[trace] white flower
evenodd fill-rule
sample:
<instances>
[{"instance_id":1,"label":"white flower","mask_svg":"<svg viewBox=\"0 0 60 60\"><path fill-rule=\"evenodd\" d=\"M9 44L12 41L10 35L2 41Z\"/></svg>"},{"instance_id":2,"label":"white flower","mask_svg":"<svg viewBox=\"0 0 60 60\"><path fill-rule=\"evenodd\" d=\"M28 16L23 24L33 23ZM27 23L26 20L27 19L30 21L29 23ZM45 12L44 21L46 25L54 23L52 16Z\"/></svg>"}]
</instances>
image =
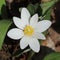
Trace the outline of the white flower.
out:
<instances>
[{"instance_id":1,"label":"white flower","mask_svg":"<svg viewBox=\"0 0 60 60\"><path fill-rule=\"evenodd\" d=\"M14 28L12 29L7 33L8 37L9 37L15 40L22 39L20 41L20 45L21 49L23 49L27 47L29 45L32 50L36 52L39 52L40 48L40 42L39 44L38 39L40 39L44 40L45 38L45 36L41 33L48 29L51 25L51 22L47 20L39 21L38 23L38 14L36 14L31 17L29 12L26 8L22 8L21 14L21 18L13 17L14 24L15 24L17 28Z\"/></svg>"}]
</instances>

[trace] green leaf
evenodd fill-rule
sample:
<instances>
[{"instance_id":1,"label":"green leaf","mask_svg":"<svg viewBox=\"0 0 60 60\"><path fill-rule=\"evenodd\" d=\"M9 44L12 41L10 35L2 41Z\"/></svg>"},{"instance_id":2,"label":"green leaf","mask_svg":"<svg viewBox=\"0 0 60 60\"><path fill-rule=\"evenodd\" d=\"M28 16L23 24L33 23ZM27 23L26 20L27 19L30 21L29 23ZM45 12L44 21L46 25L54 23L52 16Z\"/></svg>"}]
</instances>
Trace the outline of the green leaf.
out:
<instances>
[{"instance_id":1,"label":"green leaf","mask_svg":"<svg viewBox=\"0 0 60 60\"><path fill-rule=\"evenodd\" d=\"M38 13L39 16L43 15L42 14L42 10L40 6L41 5L37 3L37 4L34 5L35 9L35 13Z\"/></svg>"},{"instance_id":2,"label":"green leaf","mask_svg":"<svg viewBox=\"0 0 60 60\"><path fill-rule=\"evenodd\" d=\"M54 52L56 53L52 53L48 55L43 59L45 60L60 60L60 52Z\"/></svg>"},{"instance_id":3,"label":"green leaf","mask_svg":"<svg viewBox=\"0 0 60 60\"><path fill-rule=\"evenodd\" d=\"M7 31L9 27L12 23L11 21L7 20L1 20L0 23L0 50L2 48L2 44L3 44Z\"/></svg>"},{"instance_id":4,"label":"green leaf","mask_svg":"<svg viewBox=\"0 0 60 60\"><path fill-rule=\"evenodd\" d=\"M35 10L35 12L38 8L39 4L37 2L34 6Z\"/></svg>"},{"instance_id":5,"label":"green leaf","mask_svg":"<svg viewBox=\"0 0 60 60\"><path fill-rule=\"evenodd\" d=\"M46 12L44 19L45 20L50 20L51 16L51 8L50 10Z\"/></svg>"},{"instance_id":6,"label":"green leaf","mask_svg":"<svg viewBox=\"0 0 60 60\"><path fill-rule=\"evenodd\" d=\"M50 8L59 0L51 0L51 1L43 3L41 5L42 11L43 9L42 15L46 14L44 13L47 12L48 9L49 11L49 7Z\"/></svg>"},{"instance_id":7,"label":"green leaf","mask_svg":"<svg viewBox=\"0 0 60 60\"><path fill-rule=\"evenodd\" d=\"M0 15L1 13L1 9L4 4L5 4L5 0L0 0Z\"/></svg>"},{"instance_id":8,"label":"green leaf","mask_svg":"<svg viewBox=\"0 0 60 60\"><path fill-rule=\"evenodd\" d=\"M33 14L34 16L35 11L35 8L33 4L29 4L27 7L27 8L32 16Z\"/></svg>"}]
</instances>

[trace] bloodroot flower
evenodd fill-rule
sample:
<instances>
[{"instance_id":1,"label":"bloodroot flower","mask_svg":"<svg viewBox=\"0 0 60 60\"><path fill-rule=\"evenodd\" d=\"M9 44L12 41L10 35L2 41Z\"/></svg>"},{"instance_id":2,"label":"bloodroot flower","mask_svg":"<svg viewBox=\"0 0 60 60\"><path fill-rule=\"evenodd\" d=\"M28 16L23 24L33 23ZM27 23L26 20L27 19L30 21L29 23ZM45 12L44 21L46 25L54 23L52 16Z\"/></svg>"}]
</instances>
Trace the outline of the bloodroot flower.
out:
<instances>
[{"instance_id":1,"label":"bloodroot flower","mask_svg":"<svg viewBox=\"0 0 60 60\"><path fill-rule=\"evenodd\" d=\"M29 45L30 48L35 52L39 52L40 48L40 44L38 40L39 39L44 40L45 38L45 36L41 33L48 29L51 25L51 22L48 20L43 20L38 22L38 14L36 14L31 17L29 12L26 8L22 8L21 14L21 18L15 17L13 17L13 21L17 28L15 28L11 29L7 34L9 38L10 37L12 39L17 40L21 39L20 42L20 48L23 49L27 47Z\"/></svg>"}]
</instances>

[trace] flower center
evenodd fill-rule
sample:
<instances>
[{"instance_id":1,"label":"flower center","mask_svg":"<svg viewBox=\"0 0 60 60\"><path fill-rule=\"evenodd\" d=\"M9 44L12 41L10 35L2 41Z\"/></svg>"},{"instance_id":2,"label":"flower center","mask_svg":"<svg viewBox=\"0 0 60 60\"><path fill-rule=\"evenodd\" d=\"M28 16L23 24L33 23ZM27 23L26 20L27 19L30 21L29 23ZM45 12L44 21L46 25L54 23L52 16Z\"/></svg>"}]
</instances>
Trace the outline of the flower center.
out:
<instances>
[{"instance_id":1,"label":"flower center","mask_svg":"<svg viewBox=\"0 0 60 60\"><path fill-rule=\"evenodd\" d=\"M33 27L28 25L29 26L26 26L24 30L24 34L28 36L32 36L34 32L34 31Z\"/></svg>"}]
</instances>

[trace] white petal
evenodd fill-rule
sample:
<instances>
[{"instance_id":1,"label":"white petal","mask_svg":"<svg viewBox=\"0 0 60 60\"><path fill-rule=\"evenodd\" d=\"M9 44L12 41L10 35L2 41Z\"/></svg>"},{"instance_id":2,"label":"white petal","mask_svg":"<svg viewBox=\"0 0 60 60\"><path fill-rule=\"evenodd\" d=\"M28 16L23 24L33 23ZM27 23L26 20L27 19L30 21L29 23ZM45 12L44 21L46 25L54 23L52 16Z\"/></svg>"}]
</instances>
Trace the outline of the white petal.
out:
<instances>
[{"instance_id":1,"label":"white petal","mask_svg":"<svg viewBox=\"0 0 60 60\"><path fill-rule=\"evenodd\" d=\"M41 33L42 32L43 32L48 29L51 25L52 24L51 21L45 20L38 22L35 29L36 31Z\"/></svg>"},{"instance_id":2,"label":"white petal","mask_svg":"<svg viewBox=\"0 0 60 60\"><path fill-rule=\"evenodd\" d=\"M14 24L19 28L21 29L25 29L24 28L27 23L23 20L19 19L21 18L13 17Z\"/></svg>"},{"instance_id":3,"label":"white petal","mask_svg":"<svg viewBox=\"0 0 60 60\"><path fill-rule=\"evenodd\" d=\"M34 27L35 27L36 23L37 25L38 19L38 14L35 14L35 16L34 14L30 20L30 25Z\"/></svg>"},{"instance_id":4,"label":"white petal","mask_svg":"<svg viewBox=\"0 0 60 60\"><path fill-rule=\"evenodd\" d=\"M30 15L29 11L25 8L22 8L21 14L21 18L22 20L26 20L29 21Z\"/></svg>"},{"instance_id":5,"label":"white petal","mask_svg":"<svg viewBox=\"0 0 60 60\"><path fill-rule=\"evenodd\" d=\"M23 49L27 47L28 45L28 38L24 36L20 41L20 48Z\"/></svg>"},{"instance_id":6,"label":"white petal","mask_svg":"<svg viewBox=\"0 0 60 60\"><path fill-rule=\"evenodd\" d=\"M30 47L33 51L38 52L39 52L40 48L40 45L37 39L35 38L30 38L28 41Z\"/></svg>"},{"instance_id":7,"label":"white petal","mask_svg":"<svg viewBox=\"0 0 60 60\"><path fill-rule=\"evenodd\" d=\"M7 36L11 38L12 39L18 40L18 39L22 38L24 34L22 30L15 28L13 29L11 29L7 34Z\"/></svg>"},{"instance_id":8,"label":"white petal","mask_svg":"<svg viewBox=\"0 0 60 60\"><path fill-rule=\"evenodd\" d=\"M44 39L46 39L44 35L41 33L37 33L37 32L32 36L38 39L46 40Z\"/></svg>"}]
</instances>

